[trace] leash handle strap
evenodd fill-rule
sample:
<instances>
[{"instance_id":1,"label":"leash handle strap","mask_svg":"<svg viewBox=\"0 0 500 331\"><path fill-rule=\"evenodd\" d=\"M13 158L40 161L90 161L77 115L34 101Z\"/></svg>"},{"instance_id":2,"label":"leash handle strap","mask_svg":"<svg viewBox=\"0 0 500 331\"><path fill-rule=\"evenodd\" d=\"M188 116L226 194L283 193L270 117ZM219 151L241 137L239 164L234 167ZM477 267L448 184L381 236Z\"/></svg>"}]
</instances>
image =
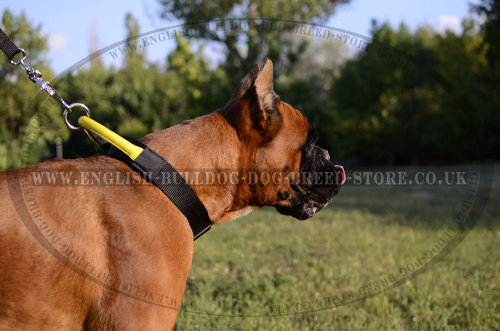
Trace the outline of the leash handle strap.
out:
<instances>
[{"instance_id":1,"label":"leash handle strap","mask_svg":"<svg viewBox=\"0 0 500 331\"><path fill-rule=\"evenodd\" d=\"M0 48L5 54L7 56L9 60L12 60L16 54L20 53L19 49L15 44L5 33L1 28L0 30Z\"/></svg>"},{"instance_id":2,"label":"leash handle strap","mask_svg":"<svg viewBox=\"0 0 500 331\"><path fill-rule=\"evenodd\" d=\"M205 233L210 230L212 223L209 217L206 209L195 193L176 169L165 159L149 147L134 139L127 137L121 137L132 144L143 150L135 159L131 159L124 151L91 130L85 129L90 138L109 156L125 163L132 169L137 172L145 179L159 188L183 214L188 221L193 233L195 240Z\"/></svg>"}]
</instances>

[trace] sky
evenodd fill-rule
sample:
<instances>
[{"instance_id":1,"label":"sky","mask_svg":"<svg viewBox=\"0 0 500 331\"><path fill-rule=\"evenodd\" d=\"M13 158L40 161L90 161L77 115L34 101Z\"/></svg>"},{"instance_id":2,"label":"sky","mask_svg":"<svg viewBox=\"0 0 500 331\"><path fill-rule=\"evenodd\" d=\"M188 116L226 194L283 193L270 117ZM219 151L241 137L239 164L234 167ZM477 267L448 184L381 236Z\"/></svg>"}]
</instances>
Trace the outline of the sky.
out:
<instances>
[{"instance_id":1,"label":"sky","mask_svg":"<svg viewBox=\"0 0 500 331\"><path fill-rule=\"evenodd\" d=\"M8 9L17 14L24 11L31 22L42 26L42 32L49 35L49 50L46 57L57 75L75 63L89 55L92 34L96 35L99 47L102 48L125 39L126 33L124 23L125 15L130 11L138 20L142 32L175 25L176 21L161 19L159 16L160 8L157 0L141 0L105 1L101 0L71 1L54 0L50 1L24 0L0 4L0 10ZM403 21L412 29L424 24L430 25L439 31L450 29L460 32L460 21L469 14L469 1L461 0L352 0L348 4L340 6L326 25L354 32L369 37L372 18L380 22L389 21L393 27L397 27ZM174 45L166 43L161 48L155 47L148 51L148 58L159 62ZM208 48L207 54L217 55L218 50Z\"/></svg>"}]
</instances>

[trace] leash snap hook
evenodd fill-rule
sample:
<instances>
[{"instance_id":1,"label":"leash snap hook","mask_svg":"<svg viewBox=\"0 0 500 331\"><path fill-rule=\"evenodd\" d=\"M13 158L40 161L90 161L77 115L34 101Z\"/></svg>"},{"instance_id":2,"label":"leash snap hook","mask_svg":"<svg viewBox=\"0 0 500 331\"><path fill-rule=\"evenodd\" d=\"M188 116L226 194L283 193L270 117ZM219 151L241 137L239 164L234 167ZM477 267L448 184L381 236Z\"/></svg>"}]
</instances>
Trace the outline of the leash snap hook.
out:
<instances>
[{"instance_id":1,"label":"leash snap hook","mask_svg":"<svg viewBox=\"0 0 500 331\"><path fill-rule=\"evenodd\" d=\"M58 93L52 86L49 81L42 79L42 74L39 70L35 69L24 63L27 56L25 50L21 48L18 48L18 52L22 53L22 58L17 61L10 60L10 63L15 66L22 65L26 72L30 80L38 85L41 90L45 92L63 106L65 109L69 107L68 105L62 98Z\"/></svg>"},{"instance_id":2,"label":"leash snap hook","mask_svg":"<svg viewBox=\"0 0 500 331\"><path fill-rule=\"evenodd\" d=\"M71 130L76 131L82 129L82 127L80 126L75 126L70 123L68 119L68 114L74 109L72 108L80 107L84 109L87 117L90 117L90 111L88 107L84 104L80 103L72 103L65 108L63 112L63 115L65 123L68 127Z\"/></svg>"}]
</instances>

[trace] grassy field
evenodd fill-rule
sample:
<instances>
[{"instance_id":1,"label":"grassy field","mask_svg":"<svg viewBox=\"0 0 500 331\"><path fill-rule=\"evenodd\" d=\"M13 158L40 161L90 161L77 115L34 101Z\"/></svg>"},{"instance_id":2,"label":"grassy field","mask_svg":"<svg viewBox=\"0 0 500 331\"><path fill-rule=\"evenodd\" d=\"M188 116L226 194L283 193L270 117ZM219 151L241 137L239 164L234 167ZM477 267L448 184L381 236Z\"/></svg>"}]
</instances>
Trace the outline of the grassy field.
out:
<instances>
[{"instance_id":1,"label":"grassy field","mask_svg":"<svg viewBox=\"0 0 500 331\"><path fill-rule=\"evenodd\" d=\"M183 304L186 310L179 313L176 330L336 330L340 329L353 330L407 329L420 330L449 329L500 330L500 191L499 178L491 171L486 175L493 186L486 209L481 213L479 221L460 244L437 263L423 269L422 273L403 280L401 284L394 282L398 277L417 269L427 261L425 252L432 248L454 220L456 212L462 206L467 193L463 186L382 186L346 185L332 205L308 221L302 222L280 215L272 208L264 209L224 225L218 226L196 242L194 259ZM366 285L381 284L378 288L395 285L379 293Z\"/></svg>"}]
</instances>

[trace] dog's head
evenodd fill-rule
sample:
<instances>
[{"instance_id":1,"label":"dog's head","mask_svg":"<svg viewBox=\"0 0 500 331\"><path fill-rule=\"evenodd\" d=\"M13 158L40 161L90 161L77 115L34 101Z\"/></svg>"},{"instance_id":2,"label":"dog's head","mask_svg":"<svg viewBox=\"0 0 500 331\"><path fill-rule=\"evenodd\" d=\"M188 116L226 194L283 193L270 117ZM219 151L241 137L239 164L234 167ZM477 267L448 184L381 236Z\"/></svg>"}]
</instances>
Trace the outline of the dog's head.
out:
<instances>
[{"instance_id":1,"label":"dog's head","mask_svg":"<svg viewBox=\"0 0 500 331\"><path fill-rule=\"evenodd\" d=\"M240 176L244 179L237 189L241 205L252 206L261 206L268 205L276 207L280 213L293 216L302 220L309 218L328 204L339 191L345 180L344 169L332 163L328 152L315 145L318 137L315 131L301 112L279 99L273 88L273 63L267 58L262 69L257 65L241 80L230 101L220 112L235 129L243 146L239 162Z\"/></svg>"}]
</instances>

